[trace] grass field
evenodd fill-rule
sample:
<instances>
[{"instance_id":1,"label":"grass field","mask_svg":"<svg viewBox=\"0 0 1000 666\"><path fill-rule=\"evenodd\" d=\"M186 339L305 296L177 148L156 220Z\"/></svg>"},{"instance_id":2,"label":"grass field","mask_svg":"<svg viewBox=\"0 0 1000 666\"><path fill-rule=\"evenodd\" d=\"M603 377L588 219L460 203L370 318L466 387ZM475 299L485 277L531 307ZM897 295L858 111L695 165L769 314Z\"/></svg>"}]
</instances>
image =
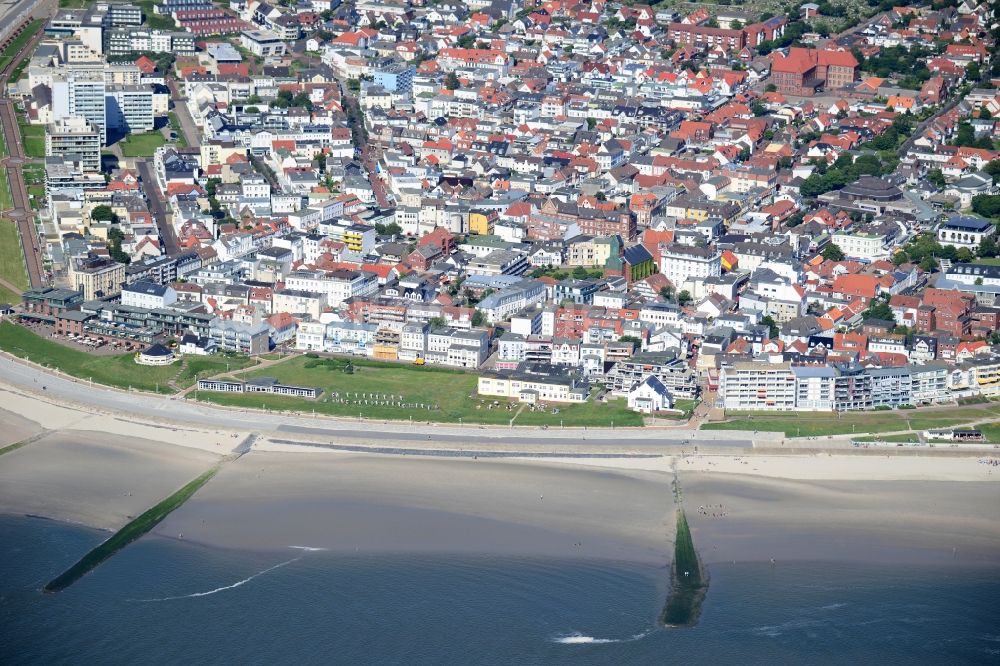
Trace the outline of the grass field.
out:
<instances>
[{"instance_id":1,"label":"grass field","mask_svg":"<svg viewBox=\"0 0 1000 666\"><path fill-rule=\"evenodd\" d=\"M172 30L176 29L176 25L172 18L155 13L153 9L154 4L154 0L136 0L133 4L141 8L143 13L145 25L149 30Z\"/></svg>"},{"instance_id":2,"label":"grass field","mask_svg":"<svg viewBox=\"0 0 1000 666\"><path fill-rule=\"evenodd\" d=\"M0 176L0 209L7 210L13 208L13 203L9 179L5 170Z\"/></svg>"},{"instance_id":3,"label":"grass field","mask_svg":"<svg viewBox=\"0 0 1000 666\"><path fill-rule=\"evenodd\" d=\"M135 363L132 354L100 356L70 348L42 337L23 327L4 320L0 325L0 349L20 357L58 369L66 374L85 380L91 379L95 382L121 388L133 388L164 393L173 393L167 382L178 373L179 367L175 365L160 367L141 366Z\"/></svg>"},{"instance_id":4,"label":"grass field","mask_svg":"<svg viewBox=\"0 0 1000 666\"><path fill-rule=\"evenodd\" d=\"M919 409L870 412L848 412L838 416L832 413L808 412L757 413L731 416L729 421L702 424L701 430L753 430L773 432L783 432L789 437L821 436L847 434L863 435L884 432L948 427L983 418L996 417L1000 420L1000 403L985 404L956 407L952 409L928 411Z\"/></svg>"},{"instance_id":5,"label":"grass field","mask_svg":"<svg viewBox=\"0 0 1000 666\"><path fill-rule=\"evenodd\" d=\"M532 411L528 406L514 405L508 410L503 400L498 408L488 409L494 398L482 399L475 395L477 380L475 375L454 370L361 360L353 360L354 374L344 372L345 361L341 359L323 360L300 356L267 368L240 373L242 379L263 376L274 377L287 384L322 387L324 392L318 401L290 397L198 392L199 399L236 407L309 412L348 417L361 416L374 419L490 424L508 424L513 417L515 425L580 426L642 426L641 415L626 410L624 401L612 401L607 404L592 401L579 405L554 405L560 412L553 415L552 409ZM391 402L425 406L398 406L364 404L364 394L397 395ZM338 402L333 393L347 400L347 404ZM360 398L346 397L347 393L363 394ZM425 405L437 405L429 410Z\"/></svg>"},{"instance_id":6,"label":"grass field","mask_svg":"<svg viewBox=\"0 0 1000 666\"><path fill-rule=\"evenodd\" d=\"M175 112L172 111L168 113L168 122L171 130L176 133L178 138L174 143L180 149L188 146L187 141Z\"/></svg>"},{"instance_id":7,"label":"grass field","mask_svg":"<svg viewBox=\"0 0 1000 666\"><path fill-rule=\"evenodd\" d=\"M19 126L24 148L24 152L27 157L40 158L45 158L45 130L44 126L38 125L31 125L23 121L19 121Z\"/></svg>"},{"instance_id":8,"label":"grass field","mask_svg":"<svg viewBox=\"0 0 1000 666\"><path fill-rule=\"evenodd\" d=\"M26 289L30 286L24 262L21 244L16 226L12 220L0 220L0 277L19 288ZM1 180L6 180L4 176Z\"/></svg>"},{"instance_id":9,"label":"grass field","mask_svg":"<svg viewBox=\"0 0 1000 666\"><path fill-rule=\"evenodd\" d=\"M93 549L66 571L45 585L42 590L49 593L61 591L84 576L124 547L143 536L188 499L215 475L219 468L213 467L127 524L108 539Z\"/></svg>"},{"instance_id":10,"label":"grass field","mask_svg":"<svg viewBox=\"0 0 1000 666\"><path fill-rule=\"evenodd\" d=\"M123 156L128 157L152 157L156 149L161 146L165 145L166 141L163 135L160 131L153 131L144 133L128 135L118 144Z\"/></svg>"},{"instance_id":11,"label":"grass field","mask_svg":"<svg viewBox=\"0 0 1000 666\"><path fill-rule=\"evenodd\" d=\"M30 23L24 31L16 37L0 55L0 69L7 66L10 61L31 39L44 22L42 19L36 19Z\"/></svg>"},{"instance_id":12,"label":"grass field","mask_svg":"<svg viewBox=\"0 0 1000 666\"><path fill-rule=\"evenodd\" d=\"M256 360L245 356L238 356L214 355L212 356L185 356L184 361L184 366L177 377L176 384L186 387L194 384L197 378L203 378L220 374L224 372L240 370L256 364Z\"/></svg>"}]
</instances>

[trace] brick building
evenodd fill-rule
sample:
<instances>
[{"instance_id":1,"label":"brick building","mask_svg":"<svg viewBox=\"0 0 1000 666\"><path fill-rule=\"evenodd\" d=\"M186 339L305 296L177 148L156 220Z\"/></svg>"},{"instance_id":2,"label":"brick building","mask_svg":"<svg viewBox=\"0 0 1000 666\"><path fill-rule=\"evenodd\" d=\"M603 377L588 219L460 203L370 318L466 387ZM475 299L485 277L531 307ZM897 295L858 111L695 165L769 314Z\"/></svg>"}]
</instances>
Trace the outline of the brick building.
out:
<instances>
[{"instance_id":1,"label":"brick building","mask_svg":"<svg viewBox=\"0 0 1000 666\"><path fill-rule=\"evenodd\" d=\"M771 77L779 92L803 96L812 96L820 86L830 90L842 89L857 80L859 63L851 52L840 50L820 50L798 47L791 47L786 56L777 51L771 55L772 62Z\"/></svg>"}]
</instances>

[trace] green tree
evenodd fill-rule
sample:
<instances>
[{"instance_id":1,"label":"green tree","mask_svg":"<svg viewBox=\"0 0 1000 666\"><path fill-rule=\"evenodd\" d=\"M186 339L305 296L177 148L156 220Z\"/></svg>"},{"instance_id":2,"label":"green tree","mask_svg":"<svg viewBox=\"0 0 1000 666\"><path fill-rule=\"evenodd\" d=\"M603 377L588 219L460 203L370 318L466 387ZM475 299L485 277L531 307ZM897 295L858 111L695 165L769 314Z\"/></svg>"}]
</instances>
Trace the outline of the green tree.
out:
<instances>
[{"instance_id":1,"label":"green tree","mask_svg":"<svg viewBox=\"0 0 1000 666\"><path fill-rule=\"evenodd\" d=\"M481 310L476 309L473 315L472 320L472 325L476 327L482 326L485 321L485 316Z\"/></svg>"},{"instance_id":2,"label":"green tree","mask_svg":"<svg viewBox=\"0 0 1000 666\"><path fill-rule=\"evenodd\" d=\"M836 261L842 261L845 257L843 250L835 243L829 243L822 251L821 255L825 260Z\"/></svg>"},{"instance_id":3,"label":"green tree","mask_svg":"<svg viewBox=\"0 0 1000 666\"><path fill-rule=\"evenodd\" d=\"M660 288L658 293L661 298L667 301L673 300L674 296L674 288L668 285Z\"/></svg>"},{"instance_id":4,"label":"green tree","mask_svg":"<svg viewBox=\"0 0 1000 666\"><path fill-rule=\"evenodd\" d=\"M946 184L945 177L940 169L930 169L926 176L927 180L938 188L943 188Z\"/></svg>"},{"instance_id":5,"label":"green tree","mask_svg":"<svg viewBox=\"0 0 1000 666\"><path fill-rule=\"evenodd\" d=\"M769 337L773 339L778 337L780 331L779 327L773 318L769 314L761 319L761 324L768 326L769 330Z\"/></svg>"},{"instance_id":6,"label":"green tree","mask_svg":"<svg viewBox=\"0 0 1000 666\"><path fill-rule=\"evenodd\" d=\"M100 205L92 209L90 216L91 220L102 222L113 222L116 220L116 216L112 208L107 205Z\"/></svg>"},{"instance_id":7,"label":"green tree","mask_svg":"<svg viewBox=\"0 0 1000 666\"><path fill-rule=\"evenodd\" d=\"M374 224L377 234L382 235L387 235L391 236L396 235L402 235L402 228L396 222L386 224L378 223Z\"/></svg>"},{"instance_id":8,"label":"green tree","mask_svg":"<svg viewBox=\"0 0 1000 666\"><path fill-rule=\"evenodd\" d=\"M994 159L985 166L983 170L987 173L993 177L994 183L1000 182L1000 159ZM1000 61L1000 58L997 59Z\"/></svg>"},{"instance_id":9,"label":"green tree","mask_svg":"<svg viewBox=\"0 0 1000 666\"><path fill-rule=\"evenodd\" d=\"M689 291L685 290L681 290L677 295L677 301L680 306L684 306L690 303L693 299Z\"/></svg>"},{"instance_id":10,"label":"green tree","mask_svg":"<svg viewBox=\"0 0 1000 666\"><path fill-rule=\"evenodd\" d=\"M978 253L980 257L989 258L996 257L1000 251L996 242L993 237L985 237L979 246Z\"/></svg>"},{"instance_id":11,"label":"green tree","mask_svg":"<svg viewBox=\"0 0 1000 666\"><path fill-rule=\"evenodd\" d=\"M453 71L447 74L444 81L446 89L451 90L457 90L460 86L460 82L456 73Z\"/></svg>"},{"instance_id":12,"label":"green tree","mask_svg":"<svg viewBox=\"0 0 1000 666\"><path fill-rule=\"evenodd\" d=\"M1000 216L1000 195L978 195L972 198L972 210L982 216L991 218Z\"/></svg>"},{"instance_id":13,"label":"green tree","mask_svg":"<svg viewBox=\"0 0 1000 666\"><path fill-rule=\"evenodd\" d=\"M764 91L766 92L764 93L770 93L777 92L777 88L776 84L772 83L768 83L765 87Z\"/></svg>"},{"instance_id":14,"label":"green tree","mask_svg":"<svg viewBox=\"0 0 1000 666\"><path fill-rule=\"evenodd\" d=\"M891 308L887 302L883 300L875 300L870 303L868 308L862 314L862 320L867 321L873 319L889 321L895 326L895 317Z\"/></svg>"}]
</instances>

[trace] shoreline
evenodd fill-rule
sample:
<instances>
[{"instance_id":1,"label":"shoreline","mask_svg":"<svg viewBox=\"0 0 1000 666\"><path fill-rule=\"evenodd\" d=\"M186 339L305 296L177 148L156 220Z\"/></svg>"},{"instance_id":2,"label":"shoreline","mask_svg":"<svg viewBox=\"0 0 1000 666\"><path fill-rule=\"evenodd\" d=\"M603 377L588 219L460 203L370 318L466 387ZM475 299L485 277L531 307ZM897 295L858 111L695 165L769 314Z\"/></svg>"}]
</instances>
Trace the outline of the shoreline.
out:
<instances>
[{"instance_id":1,"label":"shoreline","mask_svg":"<svg viewBox=\"0 0 1000 666\"><path fill-rule=\"evenodd\" d=\"M978 463L982 452L892 455L892 450L791 451L701 447L696 456L669 440L643 445L625 438L615 446L561 438L523 444L487 439L456 444L373 439L356 446L354 435L339 437L322 432L288 432L279 417L267 429L171 422L165 412L154 421L133 413L85 410L53 402L55 395L36 396L0 384L4 398L0 421L13 421L30 443L0 458L0 514L40 516L87 527L114 531L235 450L250 432L257 436L248 454L224 465L217 476L149 533L215 547L269 550L304 544L346 553L451 553L610 559L670 566L674 531L670 482L678 472L695 545L706 565L732 561L767 561L780 545L779 560L890 561L918 560L948 565L945 540L975 561L1000 562L1000 525L984 516L961 513L1000 505L1000 469ZM702 503L735 506L725 520L708 520L696 511Z\"/></svg>"}]
</instances>

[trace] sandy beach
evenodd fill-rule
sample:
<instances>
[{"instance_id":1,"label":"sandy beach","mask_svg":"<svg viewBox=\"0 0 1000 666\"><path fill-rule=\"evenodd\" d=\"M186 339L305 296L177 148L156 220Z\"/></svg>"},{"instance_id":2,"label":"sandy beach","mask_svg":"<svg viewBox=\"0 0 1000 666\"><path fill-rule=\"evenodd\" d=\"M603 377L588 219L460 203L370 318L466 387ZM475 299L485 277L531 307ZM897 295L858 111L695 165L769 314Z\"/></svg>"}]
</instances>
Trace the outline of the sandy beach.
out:
<instances>
[{"instance_id":1,"label":"sandy beach","mask_svg":"<svg viewBox=\"0 0 1000 666\"><path fill-rule=\"evenodd\" d=\"M670 562L674 519L668 476L658 472L598 470L504 461L344 454L255 452L223 468L215 479L154 531L160 535L224 547L266 549L302 545L344 552L424 552L556 556L639 561L662 566Z\"/></svg>"},{"instance_id":2,"label":"sandy beach","mask_svg":"<svg viewBox=\"0 0 1000 666\"><path fill-rule=\"evenodd\" d=\"M706 562L782 559L920 561L954 564L1000 562L1000 523L991 515L1000 504L1000 469L978 461L995 451L960 455L894 450L742 453L679 455L677 446L646 450L647 457L587 458L459 458L338 451L288 443L282 436L264 432L249 454L223 465L218 475L153 531L160 536L224 548L281 549L298 544L344 552L445 552L617 559L664 565L671 560L675 505L670 485L677 471L696 545ZM34 441L0 458L0 513L31 514L107 529L116 529L231 453L247 433L177 424L165 418L149 421L126 414L96 412L79 405L57 404L20 390L0 386L0 442ZM575 447L567 442L559 450L571 454Z\"/></svg>"},{"instance_id":3,"label":"sandy beach","mask_svg":"<svg viewBox=\"0 0 1000 666\"><path fill-rule=\"evenodd\" d=\"M86 431L63 430L49 433L26 446L0 457L0 513L37 515L104 529L117 529L217 462L218 457L203 451L115 434Z\"/></svg>"}]
</instances>

